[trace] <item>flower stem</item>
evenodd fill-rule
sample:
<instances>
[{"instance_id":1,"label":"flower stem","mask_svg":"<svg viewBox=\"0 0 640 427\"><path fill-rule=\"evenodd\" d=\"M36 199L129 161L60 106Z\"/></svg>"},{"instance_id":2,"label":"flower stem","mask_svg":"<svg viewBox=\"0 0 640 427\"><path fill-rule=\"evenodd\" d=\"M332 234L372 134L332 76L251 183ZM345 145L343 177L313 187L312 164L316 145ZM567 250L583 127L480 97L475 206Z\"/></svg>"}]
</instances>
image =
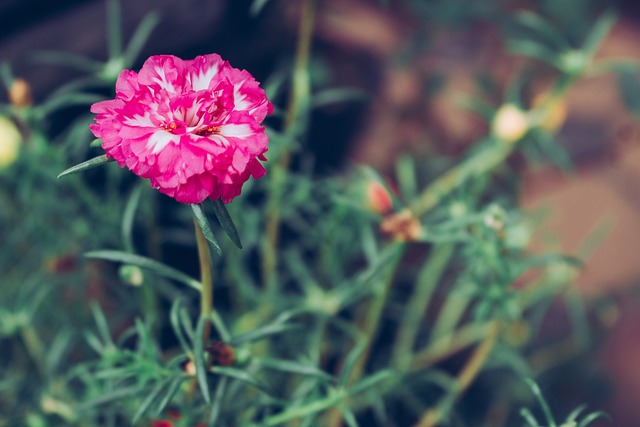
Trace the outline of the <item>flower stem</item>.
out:
<instances>
[{"instance_id":1,"label":"flower stem","mask_svg":"<svg viewBox=\"0 0 640 427\"><path fill-rule=\"evenodd\" d=\"M194 225L196 232L196 236L199 260L200 270L201 286L200 314L205 320L203 332L204 347L206 347L210 334L211 326L211 313L213 305L213 285L210 255L208 243L194 218Z\"/></svg>"},{"instance_id":2,"label":"flower stem","mask_svg":"<svg viewBox=\"0 0 640 427\"><path fill-rule=\"evenodd\" d=\"M391 285L396 272L405 249L406 245L402 244L398 244L396 252L389 262L381 272L381 278L372 301L367 306L363 307L363 315L359 318L358 322L362 329L362 335L366 342L366 347L353 366L351 373L346 383L347 390L352 385L358 382L362 376L380 326L383 311ZM331 427L339 427L342 422L342 415L338 407L335 405L327 415L327 419L325 425Z\"/></svg>"},{"instance_id":3,"label":"flower stem","mask_svg":"<svg viewBox=\"0 0 640 427\"><path fill-rule=\"evenodd\" d=\"M300 108L307 104L310 94L309 60L315 16L316 0L304 0L292 79L283 132L289 135L295 134L296 125L301 114L306 109ZM267 206L266 237L262 257L262 276L268 292L273 293L277 282L275 275L277 262L277 249L280 231L280 206L283 194L284 185L291 158L290 150L284 150L278 162L273 169Z\"/></svg>"},{"instance_id":4,"label":"flower stem","mask_svg":"<svg viewBox=\"0 0 640 427\"><path fill-rule=\"evenodd\" d=\"M469 386L476 377L484 365L488 357L496 344L499 331L499 325L496 320L492 325L486 337L469 358L457 377L455 383L450 389L447 395L445 395L435 407L426 411L421 419L415 427L433 427L439 424L448 413L453 405Z\"/></svg>"},{"instance_id":5,"label":"flower stem","mask_svg":"<svg viewBox=\"0 0 640 427\"><path fill-rule=\"evenodd\" d=\"M411 363L415 339L423 323L423 319L434 291L443 272L453 253L454 244L443 244L435 247L433 251L418 277L414 290L408 301L404 316L398 329L398 334L393 347L393 360L392 365L402 371L406 370Z\"/></svg>"}]
</instances>

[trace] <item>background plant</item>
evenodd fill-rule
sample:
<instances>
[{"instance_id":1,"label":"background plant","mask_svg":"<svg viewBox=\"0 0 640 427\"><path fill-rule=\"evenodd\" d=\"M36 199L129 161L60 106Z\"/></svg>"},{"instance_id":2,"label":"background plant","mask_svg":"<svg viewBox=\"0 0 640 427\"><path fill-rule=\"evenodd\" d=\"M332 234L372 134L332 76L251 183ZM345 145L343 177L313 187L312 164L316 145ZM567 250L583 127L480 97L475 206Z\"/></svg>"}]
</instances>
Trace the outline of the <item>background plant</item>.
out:
<instances>
[{"instance_id":1,"label":"background plant","mask_svg":"<svg viewBox=\"0 0 640 427\"><path fill-rule=\"evenodd\" d=\"M504 29L507 48L529 58L504 92L466 102L488 122L488 132L457 160L399 156L391 185L371 169L355 167L339 174L319 176L304 144L315 107L351 101L362 94L323 86L315 72L311 42L316 1L305 0L293 64L274 71L264 87L278 108L268 125L271 138L268 176L251 184L228 208L243 241L240 251L212 220L222 255L212 254L214 309L209 319L198 315L202 277L197 278L198 260L190 208L169 203L112 164L55 182L54 177L69 166L101 153L91 142L84 113L57 139L47 137L47 120L57 108L100 101L122 67L133 67L135 55L159 18L153 15L143 21L127 49L120 47L117 3L110 1L109 59L103 63L48 53L39 58L48 61L65 58L88 74L53 93L49 99L37 105L6 104L1 112L16 122L23 135L22 154L3 174L0 209L5 247L0 257L3 274L1 318L2 371L0 425L149 425L153 420L172 419L175 425L421 425L490 425L492 404L503 407L502 422L537 425L536 416L521 406L536 406L523 378L537 376L528 359L536 348L530 347L552 300L565 299L575 329L570 341L574 355L590 346L586 308L571 287L582 260L562 254L534 254L528 250L534 219L517 205L518 175L508 160L523 153L529 161L550 161L569 168L571 162L555 139L551 120L572 84L594 73L617 72L628 85L638 67L630 62L596 62L593 56L615 19L607 12L581 31L566 35L545 16L532 12L513 13ZM536 385L531 385L548 425L595 425L599 411L580 418L577 410L562 424L556 422ZM534 103L527 96L541 62L553 73L553 85L542 101ZM376 183L390 199L389 210L371 211L366 189ZM423 10L418 2L408 2L427 17L464 19L447 14L446 2L434 2L432 10ZM17 83L6 64L3 78L9 89ZM208 341L201 340L207 320L213 324ZM75 218L63 236L58 225ZM213 219L213 207L205 205L205 213ZM79 310L59 310L62 303ZM472 402L482 394L484 405ZM256 12L265 2L254 2Z\"/></svg>"}]
</instances>

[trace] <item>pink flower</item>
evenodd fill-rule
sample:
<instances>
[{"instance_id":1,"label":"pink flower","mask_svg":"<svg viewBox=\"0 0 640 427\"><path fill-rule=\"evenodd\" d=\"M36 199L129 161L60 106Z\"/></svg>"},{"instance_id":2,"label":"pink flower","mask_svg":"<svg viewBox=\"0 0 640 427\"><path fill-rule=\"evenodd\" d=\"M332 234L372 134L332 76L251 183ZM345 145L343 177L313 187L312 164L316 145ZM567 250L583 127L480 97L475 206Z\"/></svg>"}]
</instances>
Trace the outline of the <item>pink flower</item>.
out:
<instances>
[{"instance_id":1,"label":"pink flower","mask_svg":"<svg viewBox=\"0 0 640 427\"><path fill-rule=\"evenodd\" d=\"M259 178L266 172L259 160L266 160L263 154L267 151L268 139L261 122L274 109L259 84L247 71L233 68L216 53L185 60L170 55L152 56L146 61L139 73L128 70L122 71L117 79L115 99L95 103L90 110L98 116L90 127L95 136L102 139L102 148L122 167L126 167L141 177L149 179L153 187L182 203L199 203L209 198L227 203L240 194L242 185L251 177Z\"/></svg>"}]
</instances>

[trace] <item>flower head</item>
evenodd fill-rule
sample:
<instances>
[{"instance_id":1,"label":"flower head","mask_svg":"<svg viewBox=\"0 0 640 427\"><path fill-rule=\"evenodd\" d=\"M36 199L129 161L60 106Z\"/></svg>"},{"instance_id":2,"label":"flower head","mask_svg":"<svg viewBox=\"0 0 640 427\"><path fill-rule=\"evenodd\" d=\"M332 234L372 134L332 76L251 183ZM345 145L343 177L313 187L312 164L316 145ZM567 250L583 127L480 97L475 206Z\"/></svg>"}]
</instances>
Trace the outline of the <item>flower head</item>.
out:
<instances>
[{"instance_id":1,"label":"flower head","mask_svg":"<svg viewBox=\"0 0 640 427\"><path fill-rule=\"evenodd\" d=\"M247 71L233 68L216 53L185 60L170 55L152 56L146 61L139 73L128 70L122 71L117 79L115 99L95 103L90 110L98 115L90 128L95 136L102 139L102 146L111 158L141 177L149 179L153 187L182 203L199 203L208 198L221 199L227 203L240 194L242 185L251 177L259 178L266 172L261 163L267 150L268 138L261 123L273 108L257 81Z\"/></svg>"}]
</instances>

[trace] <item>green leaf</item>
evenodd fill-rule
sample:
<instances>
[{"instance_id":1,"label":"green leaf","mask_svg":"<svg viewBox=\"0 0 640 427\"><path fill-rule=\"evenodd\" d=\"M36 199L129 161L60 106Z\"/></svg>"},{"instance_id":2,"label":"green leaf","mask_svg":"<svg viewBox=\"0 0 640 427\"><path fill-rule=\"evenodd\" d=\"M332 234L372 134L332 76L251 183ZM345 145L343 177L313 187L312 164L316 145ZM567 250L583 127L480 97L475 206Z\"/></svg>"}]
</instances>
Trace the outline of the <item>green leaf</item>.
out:
<instances>
[{"instance_id":1,"label":"green leaf","mask_svg":"<svg viewBox=\"0 0 640 427\"><path fill-rule=\"evenodd\" d=\"M135 425L147 411L149 411L150 407L163 390L169 383L172 378L168 378L162 381L161 381L153 387L151 391L144 400L134 415L132 421L132 425Z\"/></svg>"},{"instance_id":2,"label":"green leaf","mask_svg":"<svg viewBox=\"0 0 640 427\"><path fill-rule=\"evenodd\" d=\"M78 173L90 169L115 161L112 159L108 158L106 154L104 154L83 162L65 170L57 176L58 179L65 176Z\"/></svg>"},{"instance_id":3,"label":"green leaf","mask_svg":"<svg viewBox=\"0 0 640 427\"><path fill-rule=\"evenodd\" d=\"M183 376L174 377L169 385L166 389L164 396L160 400L153 413L154 416L159 416L166 407L170 402L173 397L179 389L182 383L190 378L190 377L186 375L181 375Z\"/></svg>"},{"instance_id":4,"label":"green leaf","mask_svg":"<svg viewBox=\"0 0 640 427\"><path fill-rule=\"evenodd\" d=\"M124 246L129 253L134 251L132 232L135 214L141 197L142 190L142 186L138 185L132 192L128 200L122 217L121 230Z\"/></svg>"},{"instance_id":5,"label":"green leaf","mask_svg":"<svg viewBox=\"0 0 640 427\"><path fill-rule=\"evenodd\" d=\"M192 209L194 218L203 235L210 245L218 255L222 255L221 249L214 235L207 218L200 204L190 204Z\"/></svg>"},{"instance_id":6,"label":"green leaf","mask_svg":"<svg viewBox=\"0 0 640 427\"><path fill-rule=\"evenodd\" d=\"M324 380L330 381L334 378L332 376L314 366L305 365L300 363L288 360L265 358L255 360L255 363L263 367L267 368L301 375L318 377Z\"/></svg>"},{"instance_id":7,"label":"green leaf","mask_svg":"<svg viewBox=\"0 0 640 427\"><path fill-rule=\"evenodd\" d=\"M283 323L272 323L265 326L234 337L229 343L234 347L246 342L250 342L260 340L272 335L278 334L286 331L298 328L300 325Z\"/></svg>"},{"instance_id":8,"label":"green leaf","mask_svg":"<svg viewBox=\"0 0 640 427\"><path fill-rule=\"evenodd\" d=\"M597 419L602 418L609 419L607 420L611 421L611 417L606 413L602 411L599 411L592 413L587 416L579 423L577 427L585 427L589 425L589 424Z\"/></svg>"},{"instance_id":9,"label":"green leaf","mask_svg":"<svg viewBox=\"0 0 640 427\"><path fill-rule=\"evenodd\" d=\"M188 354L191 354L191 349L184 334L181 326L180 317L180 313L183 308L183 303L184 301L181 297L173 302L170 312L170 322L173 329L175 335L183 351Z\"/></svg>"},{"instance_id":10,"label":"green leaf","mask_svg":"<svg viewBox=\"0 0 640 427\"><path fill-rule=\"evenodd\" d=\"M135 265L141 268L147 269L163 277L175 280L199 291L201 290L201 286L200 282L181 272L171 267L149 258L121 251L104 250L92 251L84 254L85 257L95 259L101 259Z\"/></svg>"},{"instance_id":11,"label":"green leaf","mask_svg":"<svg viewBox=\"0 0 640 427\"><path fill-rule=\"evenodd\" d=\"M557 424L554 419L551 411L539 387L535 381L529 378L524 378L525 381L529 386L541 407L544 414L549 427L557 427Z\"/></svg>"},{"instance_id":12,"label":"green leaf","mask_svg":"<svg viewBox=\"0 0 640 427\"><path fill-rule=\"evenodd\" d=\"M205 360L204 341L204 328L207 321L206 317L200 316L196 330L194 340L194 348L193 352L196 371L196 379L204 399L207 404L211 403L209 388L207 380L207 372Z\"/></svg>"},{"instance_id":13,"label":"green leaf","mask_svg":"<svg viewBox=\"0 0 640 427\"><path fill-rule=\"evenodd\" d=\"M581 49L591 55L593 55L604 39L617 19L616 13L610 10L610 11L603 13L599 19L595 23L592 27L592 29L585 41Z\"/></svg>"},{"instance_id":14,"label":"green leaf","mask_svg":"<svg viewBox=\"0 0 640 427\"><path fill-rule=\"evenodd\" d=\"M347 384L350 377L353 369L357 361L367 347L367 341L361 338L350 352L345 359L344 366L339 381L339 386L343 387Z\"/></svg>"},{"instance_id":15,"label":"green leaf","mask_svg":"<svg viewBox=\"0 0 640 427\"><path fill-rule=\"evenodd\" d=\"M525 11L516 14L515 18L516 22L523 26L531 29L561 50L569 50L571 47L564 35L555 27L541 17L541 16L529 11Z\"/></svg>"},{"instance_id":16,"label":"green leaf","mask_svg":"<svg viewBox=\"0 0 640 427\"><path fill-rule=\"evenodd\" d=\"M211 405L209 417L207 421L207 426L216 427L218 419L224 398L227 385L229 378L223 377L217 383L213 401L212 405Z\"/></svg>"},{"instance_id":17,"label":"green leaf","mask_svg":"<svg viewBox=\"0 0 640 427\"><path fill-rule=\"evenodd\" d=\"M242 370L236 368L217 366L211 368L212 372L219 375L239 380L246 383L251 385L256 388L268 394L270 393L267 390L266 385L261 382L257 379L253 377L248 373Z\"/></svg>"},{"instance_id":18,"label":"green leaf","mask_svg":"<svg viewBox=\"0 0 640 427\"><path fill-rule=\"evenodd\" d=\"M242 249L242 244L240 240L239 235L235 226L224 204L221 199L219 199L213 202L213 210L222 228L232 241L238 248Z\"/></svg>"},{"instance_id":19,"label":"green leaf","mask_svg":"<svg viewBox=\"0 0 640 427\"><path fill-rule=\"evenodd\" d=\"M125 59L125 65L130 66L132 65L147 41L153 30L158 24L160 21L160 13L153 11L146 15L139 24L129 42L123 55Z\"/></svg>"},{"instance_id":20,"label":"green leaf","mask_svg":"<svg viewBox=\"0 0 640 427\"><path fill-rule=\"evenodd\" d=\"M399 375L397 372L390 369L386 369L378 372L369 376L358 383L349 390L349 395L354 395L359 393L367 389L372 387L378 383L385 380L391 377Z\"/></svg>"}]
</instances>

